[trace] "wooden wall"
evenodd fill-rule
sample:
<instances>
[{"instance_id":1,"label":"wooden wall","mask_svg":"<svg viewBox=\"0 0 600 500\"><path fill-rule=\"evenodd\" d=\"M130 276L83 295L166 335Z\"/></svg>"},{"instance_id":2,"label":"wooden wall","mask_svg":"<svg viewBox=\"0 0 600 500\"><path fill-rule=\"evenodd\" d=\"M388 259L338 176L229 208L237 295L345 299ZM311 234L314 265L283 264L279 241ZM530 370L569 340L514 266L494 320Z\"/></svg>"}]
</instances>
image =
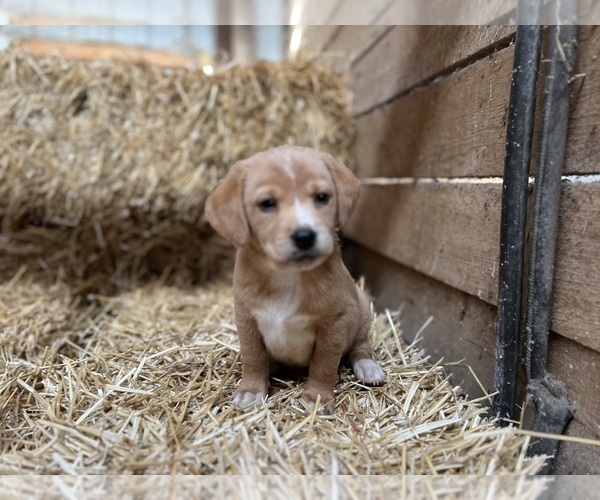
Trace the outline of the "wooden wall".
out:
<instances>
[{"instance_id":1,"label":"wooden wall","mask_svg":"<svg viewBox=\"0 0 600 500\"><path fill-rule=\"evenodd\" d=\"M302 51L320 55L348 74L348 82L355 95L357 173L365 182L358 210L345 234L350 240L345 254L354 273L365 275L379 307L403 308L403 333L409 342L431 317L423 333L423 344L433 359L443 357L468 393L475 397L492 388L497 300L499 228L507 114L516 28L508 26L373 26L309 26L304 31ZM579 58L574 81L564 186L562 194L555 275L555 295L548 370L566 383L570 398L577 404L577 413L566 434L600 439L600 198L600 70L596 62L600 52L600 28L583 26L580 30ZM564 443L560 445L557 473L599 473L600 449ZM385 15L385 1L368 3L362 18L372 21Z\"/></svg>"}]
</instances>

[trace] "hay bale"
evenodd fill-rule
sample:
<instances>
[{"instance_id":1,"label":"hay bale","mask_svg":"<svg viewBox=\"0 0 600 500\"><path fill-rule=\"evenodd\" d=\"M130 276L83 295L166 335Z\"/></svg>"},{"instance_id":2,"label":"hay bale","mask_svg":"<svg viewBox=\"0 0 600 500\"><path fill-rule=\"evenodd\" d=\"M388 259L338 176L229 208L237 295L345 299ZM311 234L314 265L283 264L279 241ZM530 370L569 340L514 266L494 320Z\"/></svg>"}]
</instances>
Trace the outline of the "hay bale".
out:
<instances>
[{"instance_id":1,"label":"hay bale","mask_svg":"<svg viewBox=\"0 0 600 500\"><path fill-rule=\"evenodd\" d=\"M142 63L118 61L78 62L55 58L36 59L21 50L0 52L0 168L0 253L13 257L0 259L0 277L8 277L25 263L32 269L44 269L51 278L61 274L77 293L112 293L122 288L130 289L139 281L164 273L182 281L199 282L215 274L222 262L230 260L230 247L215 235L202 216L207 194L235 161L269 147L284 144L298 144L324 149L348 161L352 133L349 95L341 80L324 67L305 61L235 66L209 77L199 70L161 68Z\"/></svg>"},{"instance_id":2,"label":"hay bale","mask_svg":"<svg viewBox=\"0 0 600 500\"><path fill-rule=\"evenodd\" d=\"M349 370L342 370L336 413L330 417L307 413L301 399L301 380L277 380L266 406L248 411L240 411L229 403L242 372L229 283L219 283L185 290L158 283L113 297L98 297L95 312L80 316L66 335L72 340L53 353L41 347L30 353L27 363L17 359L6 359L0 399L3 416L0 444L3 472L102 474L344 474L530 474L538 471L545 459L525 457L528 439L485 419L482 401L469 401L459 388L451 385L441 365L430 365L417 345L404 346L396 316L378 315L372 329L374 348L388 376L385 386L370 389L357 383ZM39 321L51 318L52 311L39 310ZM13 284L15 295L26 290Z\"/></svg>"}]
</instances>

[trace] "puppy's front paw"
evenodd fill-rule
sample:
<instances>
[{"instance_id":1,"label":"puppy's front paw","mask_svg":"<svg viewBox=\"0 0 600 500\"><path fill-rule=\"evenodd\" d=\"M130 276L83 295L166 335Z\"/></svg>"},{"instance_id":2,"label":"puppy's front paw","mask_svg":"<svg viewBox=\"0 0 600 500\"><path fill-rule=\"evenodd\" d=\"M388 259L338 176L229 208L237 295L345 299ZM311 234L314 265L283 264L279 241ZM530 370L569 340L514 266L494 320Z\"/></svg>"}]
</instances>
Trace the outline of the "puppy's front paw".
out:
<instances>
[{"instance_id":1,"label":"puppy's front paw","mask_svg":"<svg viewBox=\"0 0 600 500\"><path fill-rule=\"evenodd\" d=\"M368 385L378 385L382 384L385 378L385 373L378 363L371 359L360 359L353 364L353 371L358 380Z\"/></svg>"},{"instance_id":2,"label":"puppy's front paw","mask_svg":"<svg viewBox=\"0 0 600 500\"><path fill-rule=\"evenodd\" d=\"M332 391L326 390L320 390L308 388L303 392L303 397L311 411L314 410L318 396L320 395L320 406L317 413L324 414L333 414L335 409L335 397Z\"/></svg>"},{"instance_id":3,"label":"puppy's front paw","mask_svg":"<svg viewBox=\"0 0 600 500\"><path fill-rule=\"evenodd\" d=\"M241 408L245 408L255 406L259 406L265 403L267 398L267 394L263 392L255 392L243 390L238 390L234 396L232 402L237 406Z\"/></svg>"}]
</instances>

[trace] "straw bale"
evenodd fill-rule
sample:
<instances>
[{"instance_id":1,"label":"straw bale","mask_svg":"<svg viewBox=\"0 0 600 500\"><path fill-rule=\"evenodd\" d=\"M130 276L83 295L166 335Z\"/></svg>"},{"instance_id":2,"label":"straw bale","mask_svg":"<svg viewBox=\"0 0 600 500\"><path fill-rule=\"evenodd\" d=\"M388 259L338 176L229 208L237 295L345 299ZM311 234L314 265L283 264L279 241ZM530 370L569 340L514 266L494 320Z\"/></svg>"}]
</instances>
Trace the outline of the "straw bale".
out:
<instances>
[{"instance_id":1,"label":"straw bale","mask_svg":"<svg viewBox=\"0 0 600 500\"><path fill-rule=\"evenodd\" d=\"M324 66L305 61L234 66L209 77L199 70L179 68L162 68L135 61L78 62L53 57L37 58L17 49L0 53L0 228L0 276L12 275L21 265L44 270L52 280L59 274L79 293L111 293L124 288L132 289L137 281L163 274L193 283L215 276L220 266L229 264L232 250L210 229L203 216L205 197L234 161L269 147L284 144L298 144L324 149L348 161L352 135L349 94L341 80Z\"/></svg>"},{"instance_id":2,"label":"straw bale","mask_svg":"<svg viewBox=\"0 0 600 500\"><path fill-rule=\"evenodd\" d=\"M229 283L225 281L184 289L156 282L117 296L96 296L93 314L88 308L77 308L77 317L63 327L63 350L38 347L29 353L26 361L13 356L5 359L0 388L0 406L2 410L1 467L3 472L70 474L333 474L532 474L539 470L545 459L524 456L529 439L509 429L499 429L484 417L484 401L469 401L459 388L451 385L441 365L431 365L417 345L404 346L397 316L390 313L377 316L372 329L374 347L388 377L385 386L374 388L361 387L347 369L342 369L335 414L329 417L307 412L301 400L302 380L298 378L276 380L266 406L242 412L229 402L242 373ZM52 294L48 293L46 306L38 307L39 322L53 319ZM10 287L14 294L28 297L27 276L17 278Z\"/></svg>"}]
</instances>

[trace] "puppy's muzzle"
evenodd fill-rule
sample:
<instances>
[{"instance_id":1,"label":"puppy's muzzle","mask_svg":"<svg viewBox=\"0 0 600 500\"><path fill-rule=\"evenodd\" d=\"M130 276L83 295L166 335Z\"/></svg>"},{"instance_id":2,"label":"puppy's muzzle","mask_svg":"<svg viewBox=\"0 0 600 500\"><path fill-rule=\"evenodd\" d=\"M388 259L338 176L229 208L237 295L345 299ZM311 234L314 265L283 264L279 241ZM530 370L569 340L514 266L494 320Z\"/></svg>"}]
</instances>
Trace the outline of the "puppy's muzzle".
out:
<instances>
[{"instance_id":1,"label":"puppy's muzzle","mask_svg":"<svg viewBox=\"0 0 600 500\"><path fill-rule=\"evenodd\" d=\"M298 229L291 234L291 238L296 248L301 251L304 252L311 250L315 246L317 235L313 229L302 228Z\"/></svg>"}]
</instances>

